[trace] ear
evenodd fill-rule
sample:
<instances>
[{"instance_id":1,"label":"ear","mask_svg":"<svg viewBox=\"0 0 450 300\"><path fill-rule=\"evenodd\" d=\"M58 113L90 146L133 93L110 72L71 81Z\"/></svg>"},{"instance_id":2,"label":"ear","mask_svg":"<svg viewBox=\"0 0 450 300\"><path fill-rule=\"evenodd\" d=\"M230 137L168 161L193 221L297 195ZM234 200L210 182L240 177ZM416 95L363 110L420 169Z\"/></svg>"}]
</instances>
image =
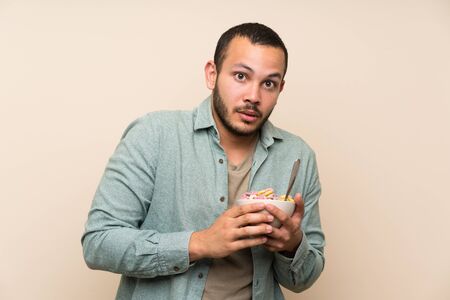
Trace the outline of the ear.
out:
<instances>
[{"instance_id":1,"label":"ear","mask_svg":"<svg viewBox=\"0 0 450 300\"><path fill-rule=\"evenodd\" d=\"M213 90L215 86L217 78L217 75L216 66L212 60L211 60L207 62L204 69L205 71L205 75L206 85L208 89Z\"/></svg>"},{"instance_id":2,"label":"ear","mask_svg":"<svg viewBox=\"0 0 450 300\"><path fill-rule=\"evenodd\" d=\"M281 93L282 92L284 88L285 80L282 80L280 84L280 88L279 92Z\"/></svg>"}]
</instances>

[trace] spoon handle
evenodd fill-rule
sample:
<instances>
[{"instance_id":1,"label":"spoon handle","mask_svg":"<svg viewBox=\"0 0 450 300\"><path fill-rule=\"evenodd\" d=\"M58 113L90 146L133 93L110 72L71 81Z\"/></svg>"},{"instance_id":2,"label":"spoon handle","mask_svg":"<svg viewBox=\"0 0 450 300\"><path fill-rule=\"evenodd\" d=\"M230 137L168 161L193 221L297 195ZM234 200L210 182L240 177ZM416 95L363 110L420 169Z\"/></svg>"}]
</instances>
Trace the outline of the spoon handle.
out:
<instances>
[{"instance_id":1,"label":"spoon handle","mask_svg":"<svg viewBox=\"0 0 450 300\"><path fill-rule=\"evenodd\" d=\"M290 177L287 191L285 195L285 200L286 200L291 190L296 179L297 175L300 165L300 159L297 159L294 163L292 169Z\"/></svg>"}]
</instances>

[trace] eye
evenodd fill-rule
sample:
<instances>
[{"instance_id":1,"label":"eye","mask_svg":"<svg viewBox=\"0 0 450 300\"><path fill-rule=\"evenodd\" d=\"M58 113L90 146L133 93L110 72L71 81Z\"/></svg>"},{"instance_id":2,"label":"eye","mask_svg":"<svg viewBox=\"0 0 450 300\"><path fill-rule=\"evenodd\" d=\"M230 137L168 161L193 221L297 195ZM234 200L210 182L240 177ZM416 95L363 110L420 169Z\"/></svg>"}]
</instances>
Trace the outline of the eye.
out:
<instances>
[{"instance_id":1,"label":"eye","mask_svg":"<svg viewBox=\"0 0 450 300\"><path fill-rule=\"evenodd\" d=\"M244 81L246 79L246 75L243 73L238 72L238 74L237 72L234 76L236 80L240 81Z\"/></svg>"},{"instance_id":2,"label":"eye","mask_svg":"<svg viewBox=\"0 0 450 300\"><path fill-rule=\"evenodd\" d=\"M264 83L264 87L268 89L272 89L276 87L276 83L270 80L266 80Z\"/></svg>"}]
</instances>

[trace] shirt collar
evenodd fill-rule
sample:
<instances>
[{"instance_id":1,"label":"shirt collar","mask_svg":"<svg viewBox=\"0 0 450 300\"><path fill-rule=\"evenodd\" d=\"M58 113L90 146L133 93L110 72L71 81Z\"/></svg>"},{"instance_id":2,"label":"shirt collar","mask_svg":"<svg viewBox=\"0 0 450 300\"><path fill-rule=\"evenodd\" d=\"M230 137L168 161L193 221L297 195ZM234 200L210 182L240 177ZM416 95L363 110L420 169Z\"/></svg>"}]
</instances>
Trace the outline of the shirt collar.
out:
<instances>
[{"instance_id":1,"label":"shirt collar","mask_svg":"<svg viewBox=\"0 0 450 300\"><path fill-rule=\"evenodd\" d=\"M195 109L194 114L194 131L208 128L213 127L217 130L212 114L211 96L209 96ZM268 147L273 144L275 139L279 139L282 140L283 138L282 132L276 127L268 120L267 120L261 129L261 133L260 138L261 142Z\"/></svg>"},{"instance_id":2,"label":"shirt collar","mask_svg":"<svg viewBox=\"0 0 450 300\"><path fill-rule=\"evenodd\" d=\"M208 128L214 126L215 128L215 123L213 118L211 108L211 96L208 96L194 111L194 131L195 131Z\"/></svg>"}]
</instances>

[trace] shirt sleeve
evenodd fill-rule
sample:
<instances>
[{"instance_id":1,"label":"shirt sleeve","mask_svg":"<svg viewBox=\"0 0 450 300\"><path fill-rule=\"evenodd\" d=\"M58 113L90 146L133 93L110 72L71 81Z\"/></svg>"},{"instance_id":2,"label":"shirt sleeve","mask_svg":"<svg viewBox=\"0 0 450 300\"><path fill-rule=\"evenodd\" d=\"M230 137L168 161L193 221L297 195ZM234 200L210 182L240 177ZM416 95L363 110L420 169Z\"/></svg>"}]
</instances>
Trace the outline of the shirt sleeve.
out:
<instances>
[{"instance_id":1,"label":"shirt sleeve","mask_svg":"<svg viewBox=\"0 0 450 300\"><path fill-rule=\"evenodd\" d=\"M189 257L188 248L191 232L160 233L153 230L141 230L140 226L145 220L152 198L159 148L158 133L149 123L142 120L147 116L133 122L126 130L120 142L108 163L94 197L82 239L83 252L85 261L90 268L113 272L135 277L149 278L170 275L185 272L189 267Z\"/></svg>"},{"instance_id":2,"label":"shirt sleeve","mask_svg":"<svg viewBox=\"0 0 450 300\"><path fill-rule=\"evenodd\" d=\"M316 164L314 156L308 168L307 174L309 174L311 179L309 183L307 191L303 196L305 204L305 212L302 223L303 238L293 258L286 257L279 253L275 253L273 265L276 279L281 285L294 292L300 292L310 287L317 279L320 275L324 267L324 252L325 240L321 227L319 209L319 198L321 193L321 189Z\"/></svg>"}]
</instances>

